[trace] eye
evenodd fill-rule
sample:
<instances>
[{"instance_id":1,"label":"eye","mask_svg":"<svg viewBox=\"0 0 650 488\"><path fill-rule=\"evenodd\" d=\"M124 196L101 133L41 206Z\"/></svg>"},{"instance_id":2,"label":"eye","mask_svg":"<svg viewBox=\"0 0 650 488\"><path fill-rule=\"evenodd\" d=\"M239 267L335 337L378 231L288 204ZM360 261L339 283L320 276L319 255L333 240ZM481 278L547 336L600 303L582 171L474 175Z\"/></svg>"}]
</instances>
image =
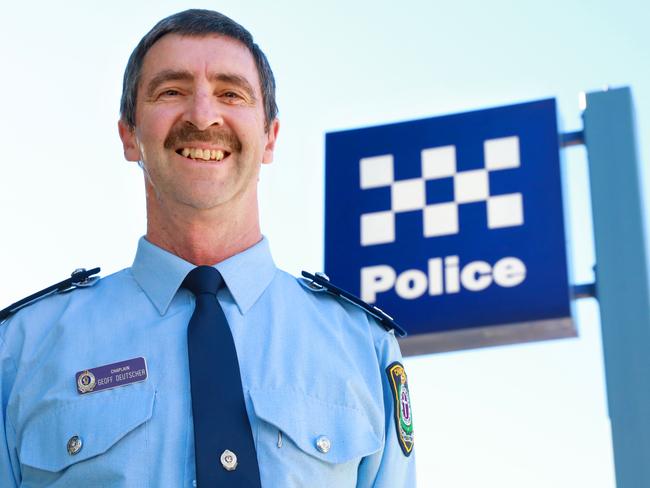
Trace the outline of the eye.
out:
<instances>
[{"instance_id":1,"label":"eye","mask_svg":"<svg viewBox=\"0 0 650 488\"><path fill-rule=\"evenodd\" d=\"M180 93L179 91L174 89L167 89L159 93L158 98L162 98L175 97L181 94Z\"/></svg>"},{"instance_id":2,"label":"eye","mask_svg":"<svg viewBox=\"0 0 650 488\"><path fill-rule=\"evenodd\" d=\"M222 96L223 97L230 100L238 100L242 99L241 94L240 96L237 92L231 91L227 91L223 93Z\"/></svg>"}]
</instances>

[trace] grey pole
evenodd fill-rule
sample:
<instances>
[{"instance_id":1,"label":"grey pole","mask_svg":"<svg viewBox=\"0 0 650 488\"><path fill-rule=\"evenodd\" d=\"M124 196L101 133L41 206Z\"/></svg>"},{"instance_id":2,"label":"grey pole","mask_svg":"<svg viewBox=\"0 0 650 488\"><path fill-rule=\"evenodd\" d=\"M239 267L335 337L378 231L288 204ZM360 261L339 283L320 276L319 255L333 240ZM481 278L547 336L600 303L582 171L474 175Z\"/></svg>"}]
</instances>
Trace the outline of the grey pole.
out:
<instances>
[{"instance_id":1,"label":"grey pole","mask_svg":"<svg viewBox=\"0 0 650 488\"><path fill-rule=\"evenodd\" d=\"M596 258L596 287L600 309L608 398L609 414L611 421L617 484L617 488L639 488L650 487L650 300L643 200L643 192L636 141L632 96L629 87L587 94L587 105L583 114L584 124L584 140L588 153Z\"/></svg>"}]
</instances>

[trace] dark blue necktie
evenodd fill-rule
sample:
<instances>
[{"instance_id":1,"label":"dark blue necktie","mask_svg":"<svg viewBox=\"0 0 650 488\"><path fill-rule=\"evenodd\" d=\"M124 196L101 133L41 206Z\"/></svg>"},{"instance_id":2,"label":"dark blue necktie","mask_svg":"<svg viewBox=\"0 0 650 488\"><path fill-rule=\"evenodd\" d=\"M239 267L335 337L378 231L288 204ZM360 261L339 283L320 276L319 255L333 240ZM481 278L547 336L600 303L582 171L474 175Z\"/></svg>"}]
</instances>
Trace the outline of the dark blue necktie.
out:
<instances>
[{"instance_id":1,"label":"dark blue necktie","mask_svg":"<svg viewBox=\"0 0 650 488\"><path fill-rule=\"evenodd\" d=\"M214 267L200 266L191 271L185 279L182 286L196 295L196 306L188 326L188 350L190 370L192 407L194 426L195 454L197 482L198 488L237 487L261 487L258 463L252 433L246 410L237 355L229 325L216 296L223 283L220 273Z\"/></svg>"}]
</instances>

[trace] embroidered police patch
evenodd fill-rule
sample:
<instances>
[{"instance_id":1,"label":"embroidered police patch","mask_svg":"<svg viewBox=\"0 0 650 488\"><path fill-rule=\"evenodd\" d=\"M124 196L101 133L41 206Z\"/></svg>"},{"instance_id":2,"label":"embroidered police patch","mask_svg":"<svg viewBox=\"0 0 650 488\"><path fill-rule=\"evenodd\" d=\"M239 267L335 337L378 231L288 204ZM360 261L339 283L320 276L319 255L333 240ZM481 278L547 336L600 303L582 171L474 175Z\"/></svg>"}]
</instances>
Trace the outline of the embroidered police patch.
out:
<instances>
[{"instance_id":1,"label":"embroidered police patch","mask_svg":"<svg viewBox=\"0 0 650 488\"><path fill-rule=\"evenodd\" d=\"M414 445L414 437L412 413L407 378L404 368L399 362L392 362L386 369L394 400L394 407L395 423L399 444L405 456L410 456Z\"/></svg>"}]
</instances>

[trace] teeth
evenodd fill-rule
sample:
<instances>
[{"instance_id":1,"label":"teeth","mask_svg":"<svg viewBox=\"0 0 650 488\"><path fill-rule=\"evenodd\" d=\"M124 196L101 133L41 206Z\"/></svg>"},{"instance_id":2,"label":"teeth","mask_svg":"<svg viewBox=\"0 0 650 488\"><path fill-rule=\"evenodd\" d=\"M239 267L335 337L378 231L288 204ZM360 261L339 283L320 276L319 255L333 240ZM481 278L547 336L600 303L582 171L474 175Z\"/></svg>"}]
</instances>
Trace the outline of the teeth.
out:
<instances>
[{"instance_id":1,"label":"teeth","mask_svg":"<svg viewBox=\"0 0 650 488\"><path fill-rule=\"evenodd\" d=\"M196 160L202 160L206 161L213 160L220 161L224 159L225 155L223 151L219 150L214 150L195 148L182 148L181 154L185 157L189 157Z\"/></svg>"}]
</instances>

